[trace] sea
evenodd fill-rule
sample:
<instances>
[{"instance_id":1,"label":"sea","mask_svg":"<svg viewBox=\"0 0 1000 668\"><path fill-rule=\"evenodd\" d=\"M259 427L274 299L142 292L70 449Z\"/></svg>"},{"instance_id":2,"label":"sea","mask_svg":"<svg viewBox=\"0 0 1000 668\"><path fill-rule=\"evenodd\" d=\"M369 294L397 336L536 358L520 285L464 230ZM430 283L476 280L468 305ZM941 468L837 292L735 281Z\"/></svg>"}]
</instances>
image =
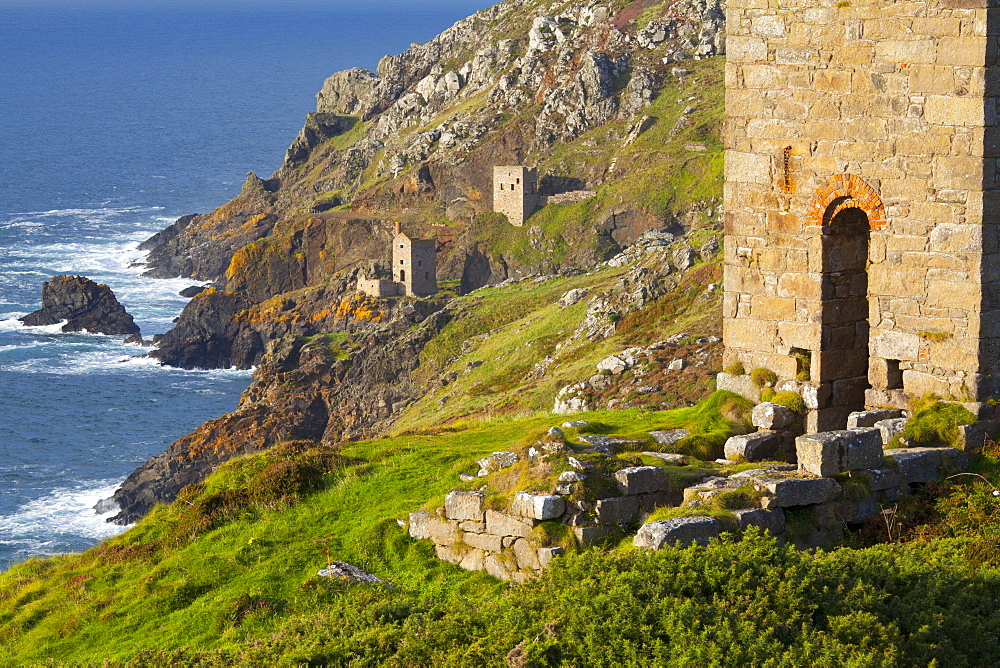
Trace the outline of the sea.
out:
<instances>
[{"instance_id":1,"label":"sea","mask_svg":"<svg viewBox=\"0 0 1000 668\"><path fill-rule=\"evenodd\" d=\"M355 65L373 70L381 55L398 53L489 4L488 0L29 0L0 0L0 571L33 556L80 551L124 530L93 510L94 503L111 495L129 472L204 421L235 409L251 373L236 370L190 371L160 366L121 338L87 333L62 333L60 326L24 327L18 318L40 307L41 283L58 274L83 275L110 286L148 338L168 330L187 301L178 294L191 279L145 279L139 243L184 214L208 212L237 194L250 169L266 177L279 166L326 76Z\"/></svg>"}]
</instances>

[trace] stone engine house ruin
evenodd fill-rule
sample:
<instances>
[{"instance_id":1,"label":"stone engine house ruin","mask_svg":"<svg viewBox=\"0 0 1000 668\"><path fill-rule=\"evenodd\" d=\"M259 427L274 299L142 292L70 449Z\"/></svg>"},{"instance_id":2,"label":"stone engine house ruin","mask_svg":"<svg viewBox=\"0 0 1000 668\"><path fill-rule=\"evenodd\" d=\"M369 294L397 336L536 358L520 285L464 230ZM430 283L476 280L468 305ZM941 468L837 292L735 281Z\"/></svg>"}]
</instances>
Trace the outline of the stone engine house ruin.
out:
<instances>
[{"instance_id":1,"label":"stone engine house ruin","mask_svg":"<svg viewBox=\"0 0 1000 668\"><path fill-rule=\"evenodd\" d=\"M391 277L378 275L359 276L357 290L372 297L383 297L399 295L408 296L424 296L437 293L436 262L437 241L433 239L413 239L401 232L401 225L397 221L392 242Z\"/></svg>"},{"instance_id":2,"label":"stone engine house ruin","mask_svg":"<svg viewBox=\"0 0 1000 668\"><path fill-rule=\"evenodd\" d=\"M520 227L534 211L538 203L537 170L521 166L495 166L493 182L493 211L507 216L508 220L512 225Z\"/></svg>"},{"instance_id":3,"label":"stone engine house ruin","mask_svg":"<svg viewBox=\"0 0 1000 668\"><path fill-rule=\"evenodd\" d=\"M876 1L777 4L750 0L729 0L727 12L725 155L725 278L724 317L725 363L772 369L782 381L800 381L810 410L807 430L841 428L848 413L869 406L905 406L906 397L929 394L980 402L997 395L1000 357L1000 280L997 173L998 15L998 0Z\"/></svg>"}]
</instances>

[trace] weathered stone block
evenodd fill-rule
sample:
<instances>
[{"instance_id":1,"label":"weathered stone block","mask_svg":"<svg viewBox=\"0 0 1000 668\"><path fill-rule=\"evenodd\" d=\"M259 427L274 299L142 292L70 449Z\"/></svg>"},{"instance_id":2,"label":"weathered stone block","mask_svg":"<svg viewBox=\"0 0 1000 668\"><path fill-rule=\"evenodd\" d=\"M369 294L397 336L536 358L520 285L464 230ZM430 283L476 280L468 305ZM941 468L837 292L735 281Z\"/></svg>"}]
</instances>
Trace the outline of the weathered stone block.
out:
<instances>
[{"instance_id":1,"label":"weathered stone block","mask_svg":"<svg viewBox=\"0 0 1000 668\"><path fill-rule=\"evenodd\" d=\"M477 533L485 533L486 529L485 521L474 521L468 520L466 521L459 522L459 529L466 532Z\"/></svg>"},{"instance_id":2,"label":"weathered stone block","mask_svg":"<svg viewBox=\"0 0 1000 668\"><path fill-rule=\"evenodd\" d=\"M839 505L839 510L842 521L846 523L855 524L859 523L877 514L880 510L878 494L873 494L862 499L846 499L841 501Z\"/></svg>"},{"instance_id":3,"label":"weathered stone block","mask_svg":"<svg viewBox=\"0 0 1000 668\"><path fill-rule=\"evenodd\" d=\"M874 426L880 431L883 445L887 444L896 436L902 433L907 422L907 418L880 419Z\"/></svg>"},{"instance_id":4,"label":"weathered stone block","mask_svg":"<svg viewBox=\"0 0 1000 668\"><path fill-rule=\"evenodd\" d=\"M612 529L610 527L598 526L573 526L572 530L578 544L582 546L591 545L609 534Z\"/></svg>"},{"instance_id":5,"label":"weathered stone block","mask_svg":"<svg viewBox=\"0 0 1000 668\"><path fill-rule=\"evenodd\" d=\"M483 521L485 512L483 505L484 494L476 491L451 491L445 498L445 513L448 518L455 520L464 520Z\"/></svg>"},{"instance_id":6,"label":"weathered stone block","mask_svg":"<svg viewBox=\"0 0 1000 668\"><path fill-rule=\"evenodd\" d=\"M874 428L834 431L801 436L796 439L796 454L800 470L819 476L832 476L846 471L878 467L882 460L882 447L881 432Z\"/></svg>"},{"instance_id":7,"label":"weathered stone block","mask_svg":"<svg viewBox=\"0 0 1000 668\"><path fill-rule=\"evenodd\" d=\"M606 526L628 524L637 519L639 507L639 500L632 496L616 497L598 500L595 505L595 512L599 523Z\"/></svg>"},{"instance_id":8,"label":"weathered stone block","mask_svg":"<svg viewBox=\"0 0 1000 668\"><path fill-rule=\"evenodd\" d=\"M430 517L429 513L425 511L417 511L409 514L409 535L416 539L429 539L430 537L427 523Z\"/></svg>"},{"instance_id":9,"label":"weathered stone block","mask_svg":"<svg viewBox=\"0 0 1000 668\"><path fill-rule=\"evenodd\" d=\"M892 331L882 331L871 339L870 350L873 355L886 359L906 361L916 361L919 355L920 343L919 337L914 334Z\"/></svg>"},{"instance_id":10,"label":"weathered stone block","mask_svg":"<svg viewBox=\"0 0 1000 668\"><path fill-rule=\"evenodd\" d=\"M445 545L450 546L460 542L461 532L458 528L458 523L438 518L434 516L429 516L426 521L426 529L430 540L439 545Z\"/></svg>"},{"instance_id":11,"label":"weathered stone block","mask_svg":"<svg viewBox=\"0 0 1000 668\"><path fill-rule=\"evenodd\" d=\"M510 451L499 451L477 461L481 468L481 476L483 472L490 473L512 466L519 460L519 456L515 453Z\"/></svg>"},{"instance_id":12,"label":"weathered stone block","mask_svg":"<svg viewBox=\"0 0 1000 668\"><path fill-rule=\"evenodd\" d=\"M577 471L564 471L559 475L558 480L561 483L568 483L581 482L585 480L587 476Z\"/></svg>"},{"instance_id":13,"label":"weathered stone block","mask_svg":"<svg viewBox=\"0 0 1000 668\"><path fill-rule=\"evenodd\" d=\"M479 533L464 533L461 540L468 546L482 550L497 553L501 551L502 547L502 537L491 534Z\"/></svg>"},{"instance_id":14,"label":"weathered stone block","mask_svg":"<svg viewBox=\"0 0 1000 668\"><path fill-rule=\"evenodd\" d=\"M485 514L487 533L502 536L527 537L538 521L527 518L513 516L491 510L487 510Z\"/></svg>"},{"instance_id":15,"label":"weathered stone block","mask_svg":"<svg viewBox=\"0 0 1000 668\"><path fill-rule=\"evenodd\" d=\"M824 503L835 498L841 491L840 485L830 478L775 478L762 476L753 480L758 488L768 493L770 497L765 499L767 509L809 505Z\"/></svg>"},{"instance_id":16,"label":"weathered stone block","mask_svg":"<svg viewBox=\"0 0 1000 668\"><path fill-rule=\"evenodd\" d=\"M751 482L746 479L735 479L723 477L711 477L695 485L685 488L683 492L683 503L686 504L699 499L705 496L710 496L715 493L729 489L735 489Z\"/></svg>"},{"instance_id":17,"label":"weathered stone block","mask_svg":"<svg viewBox=\"0 0 1000 668\"><path fill-rule=\"evenodd\" d=\"M663 453L648 451L641 452L641 454L661 459L664 463L672 465L684 465L687 461L686 455L667 453Z\"/></svg>"},{"instance_id":18,"label":"weathered stone block","mask_svg":"<svg viewBox=\"0 0 1000 668\"><path fill-rule=\"evenodd\" d=\"M565 512L566 506L565 500L562 496L534 495L526 492L520 491L515 493L511 508L514 513L521 516L537 520L546 520L558 518Z\"/></svg>"},{"instance_id":19,"label":"weathered stone block","mask_svg":"<svg viewBox=\"0 0 1000 668\"><path fill-rule=\"evenodd\" d=\"M663 468L654 466L641 466L637 467L630 467L616 471L613 476L617 483L620 492L624 495L635 495L655 492L668 489L668 483L666 473Z\"/></svg>"},{"instance_id":20,"label":"weathered stone block","mask_svg":"<svg viewBox=\"0 0 1000 668\"><path fill-rule=\"evenodd\" d=\"M972 458L969 453L955 448L941 448L942 464L944 467L962 471L966 470L972 463Z\"/></svg>"},{"instance_id":21,"label":"weathered stone block","mask_svg":"<svg viewBox=\"0 0 1000 668\"><path fill-rule=\"evenodd\" d=\"M868 410L849 413L847 424L847 429L865 428L876 427L877 422L884 420L896 419L901 417L902 412L898 410Z\"/></svg>"},{"instance_id":22,"label":"weathered stone block","mask_svg":"<svg viewBox=\"0 0 1000 668\"><path fill-rule=\"evenodd\" d=\"M512 548L519 568L524 569L540 570L541 566L536 549L525 539L521 538L514 542Z\"/></svg>"},{"instance_id":23,"label":"weathered stone block","mask_svg":"<svg viewBox=\"0 0 1000 668\"><path fill-rule=\"evenodd\" d=\"M511 580L511 571L505 559L496 555L487 555L483 560L483 569L490 575L498 579L507 580Z\"/></svg>"},{"instance_id":24,"label":"weathered stone block","mask_svg":"<svg viewBox=\"0 0 1000 668\"><path fill-rule=\"evenodd\" d=\"M479 571L484 570L484 560L487 555L482 549L471 549L466 552L458 564L462 569L473 571Z\"/></svg>"},{"instance_id":25,"label":"weathered stone block","mask_svg":"<svg viewBox=\"0 0 1000 668\"><path fill-rule=\"evenodd\" d=\"M751 526L755 526L768 531L773 535L779 535L785 531L785 520L784 511L779 508L770 510L760 509L744 509L732 511L736 518L739 530L742 531Z\"/></svg>"},{"instance_id":26,"label":"weathered stone block","mask_svg":"<svg viewBox=\"0 0 1000 668\"><path fill-rule=\"evenodd\" d=\"M453 564L458 564L463 560L468 550L464 548L458 548L446 545L437 544L435 547L435 553L438 558Z\"/></svg>"},{"instance_id":27,"label":"weathered stone block","mask_svg":"<svg viewBox=\"0 0 1000 668\"><path fill-rule=\"evenodd\" d=\"M760 431L756 433L732 436L725 442L724 451L726 459L736 459L741 458L749 462L767 461L774 458L781 444L782 440L779 434L769 431Z\"/></svg>"},{"instance_id":28,"label":"weathered stone block","mask_svg":"<svg viewBox=\"0 0 1000 668\"><path fill-rule=\"evenodd\" d=\"M549 567L553 558L563 555L565 551L563 547L546 547L537 549L537 557L541 568L544 569Z\"/></svg>"},{"instance_id":29,"label":"weathered stone block","mask_svg":"<svg viewBox=\"0 0 1000 668\"><path fill-rule=\"evenodd\" d=\"M896 470L892 468L876 468L874 469L869 469L864 472L866 474L869 489L873 492L877 492L892 489L898 489L903 482L901 474Z\"/></svg>"},{"instance_id":30,"label":"weathered stone block","mask_svg":"<svg viewBox=\"0 0 1000 668\"><path fill-rule=\"evenodd\" d=\"M716 375L717 388L735 393L751 401L759 401L761 389L753 381L749 375L735 375L721 372Z\"/></svg>"},{"instance_id":31,"label":"weathered stone block","mask_svg":"<svg viewBox=\"0 0 1000 668\"><path fill-rule=\"evenodd\" d=\"M644 524L639 530L633 541L634 546L657 550L666 545L672 545L679 542L683 548L695 543L706 545L711 538L718 536L721 530L721 525L716 519L708 517L683 517L673 519L656 521Z\"/></svg>"},{"instance_id":32,"label":"weathered stone block","mask_svg":"<svg viewBox=\"0 0 1000 668\"><path fill-rule=\"evenodd\" d=\"M770 402L763 402L754 407L752 414L752 424L760 429L773 430L782 429L790 426L796 422L798 415L790 409L782 405Z\"/></svg>"},{"instance_id":33,"label":"weathered stone block","mask_svg":"<svg viewBox=\"0 0 1000 668\"><path fill-rule=\"evenodd\" d=\"M886 450L884 455L895 461L898 466L899 471L905 483L927 483L938 479L940 472L940 468L943 462L942 453L943 448L899 448Z\"/></svg>"},{"instance_id":34,"label":"weathered stone block","mask_svg":"<svg viewBox=\"0 0 1000 668\"><path fill-rule=\"evenodd\" d=\"M647 432L660 445L672 446L682 439L690 435L689 431L685 429L672 429L674 430L656 431Z\"/></svg>"}]
</instances>

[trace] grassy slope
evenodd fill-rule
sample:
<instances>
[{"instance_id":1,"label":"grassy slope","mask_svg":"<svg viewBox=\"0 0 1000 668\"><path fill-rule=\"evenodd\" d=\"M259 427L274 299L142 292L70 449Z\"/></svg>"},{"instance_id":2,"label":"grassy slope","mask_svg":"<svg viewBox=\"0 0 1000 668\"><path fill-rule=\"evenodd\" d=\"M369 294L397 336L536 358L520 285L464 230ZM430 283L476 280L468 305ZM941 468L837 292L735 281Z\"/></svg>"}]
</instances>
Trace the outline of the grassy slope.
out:
<instances>
[{"instance_id":1,"label":"grassy slope","mask_svg":"<svg viewBox=\"0 0 1000 668\"><path fill-rule=\"evenodd\" d=\"M566 558L533 584L506 586L480 573L468 573L433 558L429 543L409 540L394 520L450 486L473 458L556 421L548 415L479 425L438 435L408 436L354 444L342 451L352 462L327 477L327 487L287 509L247 508L246 516L172 547L164 542L189 509L184 500L159 510L134 529L87 554L26 562L0 577L0 664L25 665L53 658L75 665L127 662L133 665L342 665L350 662L427 663L454 665L505 665L505 657L524 660L513 665L679 663L803 665L900 665L938 661L941 665L992 664L1000 645L994 630L1000 618L995 595L1000 573L987 567L971 571L962 551L967 542L951 540L804 555L762 539L650 554L614 544ZM394 583L394 589L318 579L314 573L325 564L328 558L353 562ZM222 467L201 494L241 486L240 476L262 468L266 454ZM589 416L616 429L666 425L671 416L636 412L607 412Z\"/></svg>"},{"instance_id":2,"label":"grassy slope","mask_svg":"<svg viewBox=\"0 0 1000 668\"><path fill-rule=\"evenodd\" d=\"M494 596L505 587L481 573L468 573L432 558L431 545L410 540L395 521L458 484L458 473L475 469L474 460L497 449L504 449L560 421L557 416L543 414L523 418L457 425L441 433L403 436L350 444L341 453L348 461L326 476L324 488L293 505L250 502L236 514L221 518L222 526L203 533L190 529L191 508L213 495L245 488L273 457L269 452L232 462L211 477L200 490L154 512L133 529L84 554L29 561L0 576L0 661L30 661L52 656L73 663L103 658L124 659L143 649L158 650L189 646L204 649L240 647L254 638L265 638L299 615L320 613L345 590L317 580L314 576L328 559L349 561L395 583L400 597ZM688 409L677 413L634 411L601 412L587 415L614 433L696 424L703 418Z\"/></svg>"}]
</instances>

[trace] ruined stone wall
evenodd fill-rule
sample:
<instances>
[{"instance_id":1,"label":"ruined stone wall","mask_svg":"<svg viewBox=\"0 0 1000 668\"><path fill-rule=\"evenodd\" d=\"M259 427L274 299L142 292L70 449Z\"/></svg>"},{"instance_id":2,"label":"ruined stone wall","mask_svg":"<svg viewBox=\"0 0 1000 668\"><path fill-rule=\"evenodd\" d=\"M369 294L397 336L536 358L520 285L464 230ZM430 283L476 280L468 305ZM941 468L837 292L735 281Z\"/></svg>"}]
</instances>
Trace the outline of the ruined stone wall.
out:
<instances>
[{"instance_id":1,"label":"ruined stone wall","mask_svg":"<svg viewBox=\"0 0 1000 668\"><path fill-rule=\"evenodd\" d=\"M532 214L538 202L537 183L537 171L523 166L495 166L494 172L493 207L494 212L505 214L512 225L517 226L522 226L527 218Z\"/></svg>"},{"instance_id":2,"label":"ruined stone wall","mask_svg":"<svg viewBox=\"0 0 1000 668\"><path fill-rule=\"evenodd\" d=\"M771 368L782 380L806 377L819 388L820 411L813 412L813 430L842 422L845 412L859 409L868 382L867 404L899 403L904 395L930 393L982 400L995 390L989 377L998 371L997 233L995 68L996 0L950 0L942 2L855 0L840 7L798 3L788 10L760 0L729 0L727 12L724 334L727 364ZM838 247L848 219L868 222L867 243L854 232L854 247L867 245L867 266L855 271L839 266L852 246ZM870 353L867 372L849 367L865 357L865 340ZM863 349L854 357L849 348L856 343Z\"/></svg>"},{"instance_id":3,"label":"ruined stone wall","mask_svg":"<svg viewBox=\"0 0 1000 668\"><path fill-rule=\"evenodd\" d=\"M392 280L382 279L368 279L359 277L357 286L357 290L362 293L372 297L378 298L399 295L399 285Z\"/></svg>"}]
</instances>

